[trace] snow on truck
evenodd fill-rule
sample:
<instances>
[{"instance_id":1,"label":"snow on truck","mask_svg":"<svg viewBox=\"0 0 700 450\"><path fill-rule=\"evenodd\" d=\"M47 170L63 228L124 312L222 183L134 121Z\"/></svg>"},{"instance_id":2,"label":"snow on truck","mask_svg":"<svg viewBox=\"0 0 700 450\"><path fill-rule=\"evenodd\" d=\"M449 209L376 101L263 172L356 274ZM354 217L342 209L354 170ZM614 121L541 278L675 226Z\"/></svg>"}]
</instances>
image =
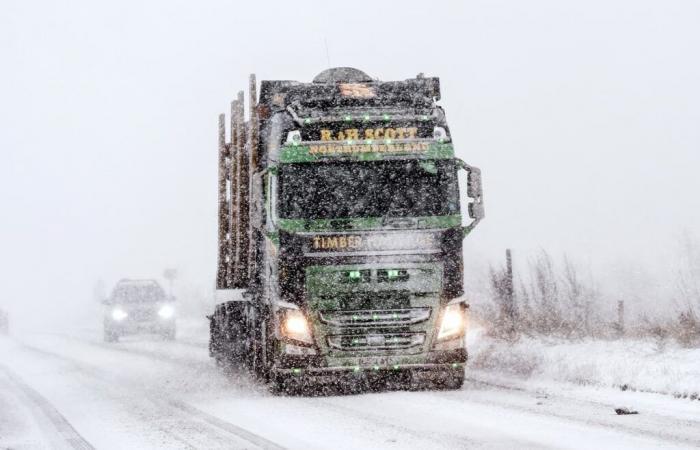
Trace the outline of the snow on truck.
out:
<instances>
[{"instance_id":1,"label":"snow on truck","mask_svg":"<svg viewBox=\"0 0 700 450\"><path fill-rule=\"evenodd\" d=\"M218 249L217 296L219 302L210 318L210 354L220 364L246 366L276 389L287 391L321 383L394 379L414 385L451 389L462 386L467 355L464 339L467 305L463 296L463 239L484 216L480 170L456 158L443 109L435 103L440 99L439 79L421 76L403 81L378 81L353 68L336 68L324 71L310 83L291 81L261 81L259 98L254 74L250 78L247 121L242 91L231 105L230 138L227 142L225 115L219 117ZM463 226L460 196L467 195L469 223ZM466 170L466 192L460 192L458 171Z\"/></svg>"}]
</instances>

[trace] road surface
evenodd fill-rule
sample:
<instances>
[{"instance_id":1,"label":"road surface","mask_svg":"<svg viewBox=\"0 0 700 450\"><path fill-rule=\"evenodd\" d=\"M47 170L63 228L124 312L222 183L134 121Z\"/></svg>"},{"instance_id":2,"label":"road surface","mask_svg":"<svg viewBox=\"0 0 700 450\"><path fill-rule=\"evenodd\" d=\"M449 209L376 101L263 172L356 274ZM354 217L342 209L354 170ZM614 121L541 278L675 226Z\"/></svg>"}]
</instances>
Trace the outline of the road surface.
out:
<instances>
[{"instance_id":1,"label":"road surface","mask_svg":"<svg viewBox=\"0 0 700 450\"><path fill-rule=\"evenodd\" d=\"M650 394L581 387L554 386L536 390L499 380L483 372L468 372L468 381L462 390L450 392L409 392L401 391L315 397L278 397L243 373L225 374L208 358L205 338L171 342L154 337L132 337L115 344L102 343L98 329L59 333L27 332L0 340L0 449L64 448L69 449L138 449L142 448L195 449L235 448L270 449L445 449L559 448L570 449L611 448L619 449L700 448L700 402ZM616 416L613 408L623 405L639 410L639 415Z\"/></svg>"}]
</instances>

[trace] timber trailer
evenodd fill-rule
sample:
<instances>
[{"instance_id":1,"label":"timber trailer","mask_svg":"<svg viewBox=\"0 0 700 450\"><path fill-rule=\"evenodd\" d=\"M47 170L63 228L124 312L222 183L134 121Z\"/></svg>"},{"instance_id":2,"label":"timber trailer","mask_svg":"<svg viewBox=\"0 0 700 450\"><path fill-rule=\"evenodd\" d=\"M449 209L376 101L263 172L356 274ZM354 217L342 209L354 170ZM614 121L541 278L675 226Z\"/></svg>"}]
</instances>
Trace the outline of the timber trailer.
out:
<instances>
[{"instance_id":1,"label":"timber trailer","mask_svg":"<svg viewBox=\"0 0 700 450\"><path fill-rule=\"evenodd\" d=\"M219 115L218 237L217 304L210 318L210 354L220 365L246 367L278 391L290 392L319 384L357 385L394 380L409 387L461 388L464 380L467 357L465 337L467 303L464 297L462 240L484 216L480 170L456 158L443 109L436 104L440 97L439 79L420 76L409 80L385 82L373 79L355 68L332 68L321 73L310 83L291 81L261 81L259 98L254 74L250 77L247 121L242 91L232 103L228 139L225 115ZM458 181L459 170L466 171L466 190L462 194ZM469 223L463 225L460 196L468 209Z\"/></svg>"}]
</instances>

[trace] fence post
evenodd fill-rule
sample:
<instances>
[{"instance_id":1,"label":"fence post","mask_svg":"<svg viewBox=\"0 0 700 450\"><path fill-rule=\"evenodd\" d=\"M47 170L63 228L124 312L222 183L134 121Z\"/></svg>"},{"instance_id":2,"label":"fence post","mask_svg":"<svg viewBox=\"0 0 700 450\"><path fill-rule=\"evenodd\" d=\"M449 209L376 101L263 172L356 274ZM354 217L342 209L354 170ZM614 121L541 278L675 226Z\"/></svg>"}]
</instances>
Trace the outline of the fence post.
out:
<instances>
[{"instance_id":1,"label":"fence post","mask_svg":"<svg viewBox=\"0 0 700 450\"><path fill-rule=\"evenodd\" d=\"M512 262L512 256L511 249L506 249L506 269L505 292L505 310L508 323L508 333L512 336L515 332L515 324L516 320L515 316L514 293L513 271Z\"/></svg>"},{"instance_id":2,"label":"fence post","mask_svg":"<svg viewBox=\"0 0 700 450\"><path fill-rule=\"evenodd\" d=\"M624 313L624 302L625 301L622 300L618 301L618 322L617 326L618 328L618 332L620 336L624 336L625 332Z\"/></svg>"}]
</instances>

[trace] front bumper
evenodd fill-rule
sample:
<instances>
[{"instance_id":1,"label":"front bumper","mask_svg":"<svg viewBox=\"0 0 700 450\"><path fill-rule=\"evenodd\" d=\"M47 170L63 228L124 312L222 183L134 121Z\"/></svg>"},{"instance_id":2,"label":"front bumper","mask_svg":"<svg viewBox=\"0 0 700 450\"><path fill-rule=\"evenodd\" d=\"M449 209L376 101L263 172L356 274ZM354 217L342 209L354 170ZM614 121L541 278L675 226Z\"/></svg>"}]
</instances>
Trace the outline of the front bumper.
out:
<instances>
[{"instance_id":1,"label":"front bumper","mask_svg":"<svg viewBox=\"0 0 700 450\"><path fill-rule=\"evenodd\" d=\"M341 365L333 359L328 359L323 356L298 356L284 355L272 369L275 374L284 375L333 376L345 374L371 374L376 373L385 374L395 372L436 372L464 370L468 357L466 349L462 348L457 350L445 351L434 351L424 355L373 357L366 357L344 358Z\"/></svg>"},{"instance_id":2,"label":"front bumper","mask_svg":"<svg viewBox=\"0 0 700 450\"><path fill-rule=\"evenodd\" d=\"M105 320L105 329L115 333L122 334L156 333L163 333L174 329L176 325L174 320L146 321L128 321L118 322L111 320Z\"/></svg>"}]
</instances>

